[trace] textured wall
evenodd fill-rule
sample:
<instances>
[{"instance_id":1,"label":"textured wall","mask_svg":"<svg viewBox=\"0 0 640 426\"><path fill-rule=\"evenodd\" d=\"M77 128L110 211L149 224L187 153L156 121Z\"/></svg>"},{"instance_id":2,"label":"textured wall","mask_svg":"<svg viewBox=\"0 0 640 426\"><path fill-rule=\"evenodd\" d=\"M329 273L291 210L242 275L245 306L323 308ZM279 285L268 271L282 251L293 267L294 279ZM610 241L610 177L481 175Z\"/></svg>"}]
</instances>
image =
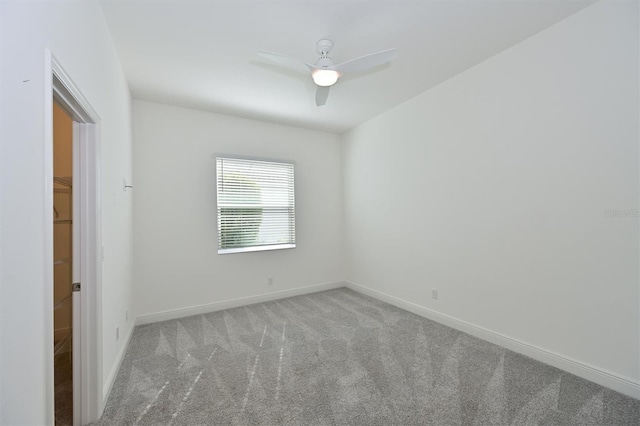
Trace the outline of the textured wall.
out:
<instances>
[{"instance_id":1,"label":"textured wall","mask_svg":"<svg viewBox=\"0 0 640 426\"><path fill-rule=\"evenodd\" d=\"M53 108L45 90L45 50L49 49L100 117L102 149L102 226L104 254L102 284L102 324L104 329L102 349L103 377L108 378L117 366L116 361L134 321L125 324L124 312L133 308L133 293L131 255L132 239L132 201L122 190L122 178L131 178L131 98L124 74L99 4L94 1L17 2L1 1L0 6L0 38L3 42L0 55L0 190L2 207L0 211L0 424L53 424L53 399L50 390L53 385L52 332L44 327L51 312L52 277L49 269L53 249L44 246L44 235L51 226L50 188L46 188L45 165L51 165L52 159L45 142L45 110ZM120 325L120 341L115 340L115 328Z\"/></svg>"},{"instance_id":2,"label":"textured wall","mask_svg":"<svg viewBox=\"0 0 640 426\"><path fill-rule=\"evenodd\" d=\"M638 104L638 2L599 2L404 104L352 130L344 136L344 197L349 281L368 287L635 381L640 378L639 341ZM431 299L432 288L439 289L439 300Z\"/></svg>"},{"instance_id":3,"label":"textured wall","mask_svg":"<svg viewBox=\"0 0 640 426\"><path fill-rule=\"evenodd\" d=\"M135 255L136 315L151 314L335 281L343 280L340 144L337 135L140 101L134 101ZM215 154L228 154L295 162L296 230L296 249L217 255L217 247ZM273 277L274 285L267 285L268 277Z\"/></svg>"}]
</instances>

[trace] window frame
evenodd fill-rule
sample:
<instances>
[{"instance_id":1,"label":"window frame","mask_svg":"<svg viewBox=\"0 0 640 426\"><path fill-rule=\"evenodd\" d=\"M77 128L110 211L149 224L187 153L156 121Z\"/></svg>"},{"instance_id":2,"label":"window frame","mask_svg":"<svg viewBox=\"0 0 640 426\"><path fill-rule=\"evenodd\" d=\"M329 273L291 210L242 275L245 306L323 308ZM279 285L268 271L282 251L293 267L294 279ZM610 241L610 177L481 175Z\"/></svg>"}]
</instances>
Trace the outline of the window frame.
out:
<instances>
[{"instance_id":1,"label":"window frame","mask_svg":"<svg viewBox=\"0 0 640 426\"><path fill-rule=\"evenodd\" d=\"M239 253L246 253L268 251L284 250L296 248L297 244L296 219L296 165L295 161L261 157L226 154L217 153L213 155L215 162L215 172L214 181L216 228L217 250L217 254L221 255ZM294 238L294 243L268 244L241 247L220 248L220 213L218 187L218 158L224 159L274 163L278 164L289 165L293 166L293 216Z\"/></svg>"}]
</instances>

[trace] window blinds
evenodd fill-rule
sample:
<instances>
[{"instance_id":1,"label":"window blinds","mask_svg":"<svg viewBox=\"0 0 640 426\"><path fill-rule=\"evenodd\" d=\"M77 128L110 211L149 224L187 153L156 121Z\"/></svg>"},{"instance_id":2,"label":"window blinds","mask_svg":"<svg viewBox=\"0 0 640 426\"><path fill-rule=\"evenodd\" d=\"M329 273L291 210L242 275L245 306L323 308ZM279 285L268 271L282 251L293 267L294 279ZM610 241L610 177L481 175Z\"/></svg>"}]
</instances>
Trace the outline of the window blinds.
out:
<instances>
[{"instance_id":1,"label":"window blinds","mask_svg":"<svg viewBox=\"0 0 640 426\"><path fill-rule=\"evenodd\" d=\"M225 253L295 247L294 164L263 161L217 157L217 204L218 226L218 253Z\"/></svg>"}]
</instances>

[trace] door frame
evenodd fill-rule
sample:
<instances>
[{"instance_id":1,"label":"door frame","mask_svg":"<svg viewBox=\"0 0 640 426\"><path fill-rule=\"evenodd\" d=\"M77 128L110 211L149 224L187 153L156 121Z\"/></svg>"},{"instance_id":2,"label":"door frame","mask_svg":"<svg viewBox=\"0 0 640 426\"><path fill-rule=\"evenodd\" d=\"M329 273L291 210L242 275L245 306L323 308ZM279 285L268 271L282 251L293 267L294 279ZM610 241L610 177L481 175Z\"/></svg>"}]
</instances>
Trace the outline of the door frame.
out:
<instances>
[{"instance_id":1,"label":"door frame","mask_svg":"<svg viewBox=\"0 0 640 426\"><path fill-rule=\"evenodd\" d=\"M73 323L74 425L85 424L98 420L104 407L102 391L102 317L101 306L102 288L101 191L101 121L99 116L51 52L47 50L45 54L45 127L45 170L46 188L53 193L53 99L71 116L73 123L73 162L74 232L78 231L80 240L74 235L74 241L79 241L81 249L74 247L74 279L81 281L81 291L73 294ZM53 230L45 232L44 242L46 248L52 248L47 252L46 289L47 299L53 302ZM54 415L53 354L52 350L48 359L49 371L48 401L50 415ZM53 315L47 315L45 329L53 333ZM49 211L53 211L53 200L51 195L46 197ZM46 331L47 345L51 345L52 340Z\"/></svg>"}]
</instances>

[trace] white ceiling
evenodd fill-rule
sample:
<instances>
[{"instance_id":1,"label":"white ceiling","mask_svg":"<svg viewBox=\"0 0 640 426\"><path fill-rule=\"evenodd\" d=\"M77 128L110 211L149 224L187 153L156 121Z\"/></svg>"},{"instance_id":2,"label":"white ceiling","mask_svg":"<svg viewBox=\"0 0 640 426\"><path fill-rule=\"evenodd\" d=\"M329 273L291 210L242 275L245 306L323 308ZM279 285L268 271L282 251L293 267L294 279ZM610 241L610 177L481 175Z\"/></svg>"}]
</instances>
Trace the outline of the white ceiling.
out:
<instances>
[{"instance_id":1,"label":"white ceiling","mask_svg":"<svg viewBox=\"0 0 640 426\"><path fill-rule=\"evenodd\" d=\"M596 0L377 0L207 0L102 0L101 4L135 98L338 133L343 132L401 103L584 8ZM316 63L315 43L322 38L330 38L336 44L330 56L338 63L370 53L394 47L398 49L398 56L392 63L360 75L344 77L332 88L326 106L316 108L314 98L315 87L310 77L276 67L257 57L258 49L273 51Z\"/></svg>"}]
</instances>

